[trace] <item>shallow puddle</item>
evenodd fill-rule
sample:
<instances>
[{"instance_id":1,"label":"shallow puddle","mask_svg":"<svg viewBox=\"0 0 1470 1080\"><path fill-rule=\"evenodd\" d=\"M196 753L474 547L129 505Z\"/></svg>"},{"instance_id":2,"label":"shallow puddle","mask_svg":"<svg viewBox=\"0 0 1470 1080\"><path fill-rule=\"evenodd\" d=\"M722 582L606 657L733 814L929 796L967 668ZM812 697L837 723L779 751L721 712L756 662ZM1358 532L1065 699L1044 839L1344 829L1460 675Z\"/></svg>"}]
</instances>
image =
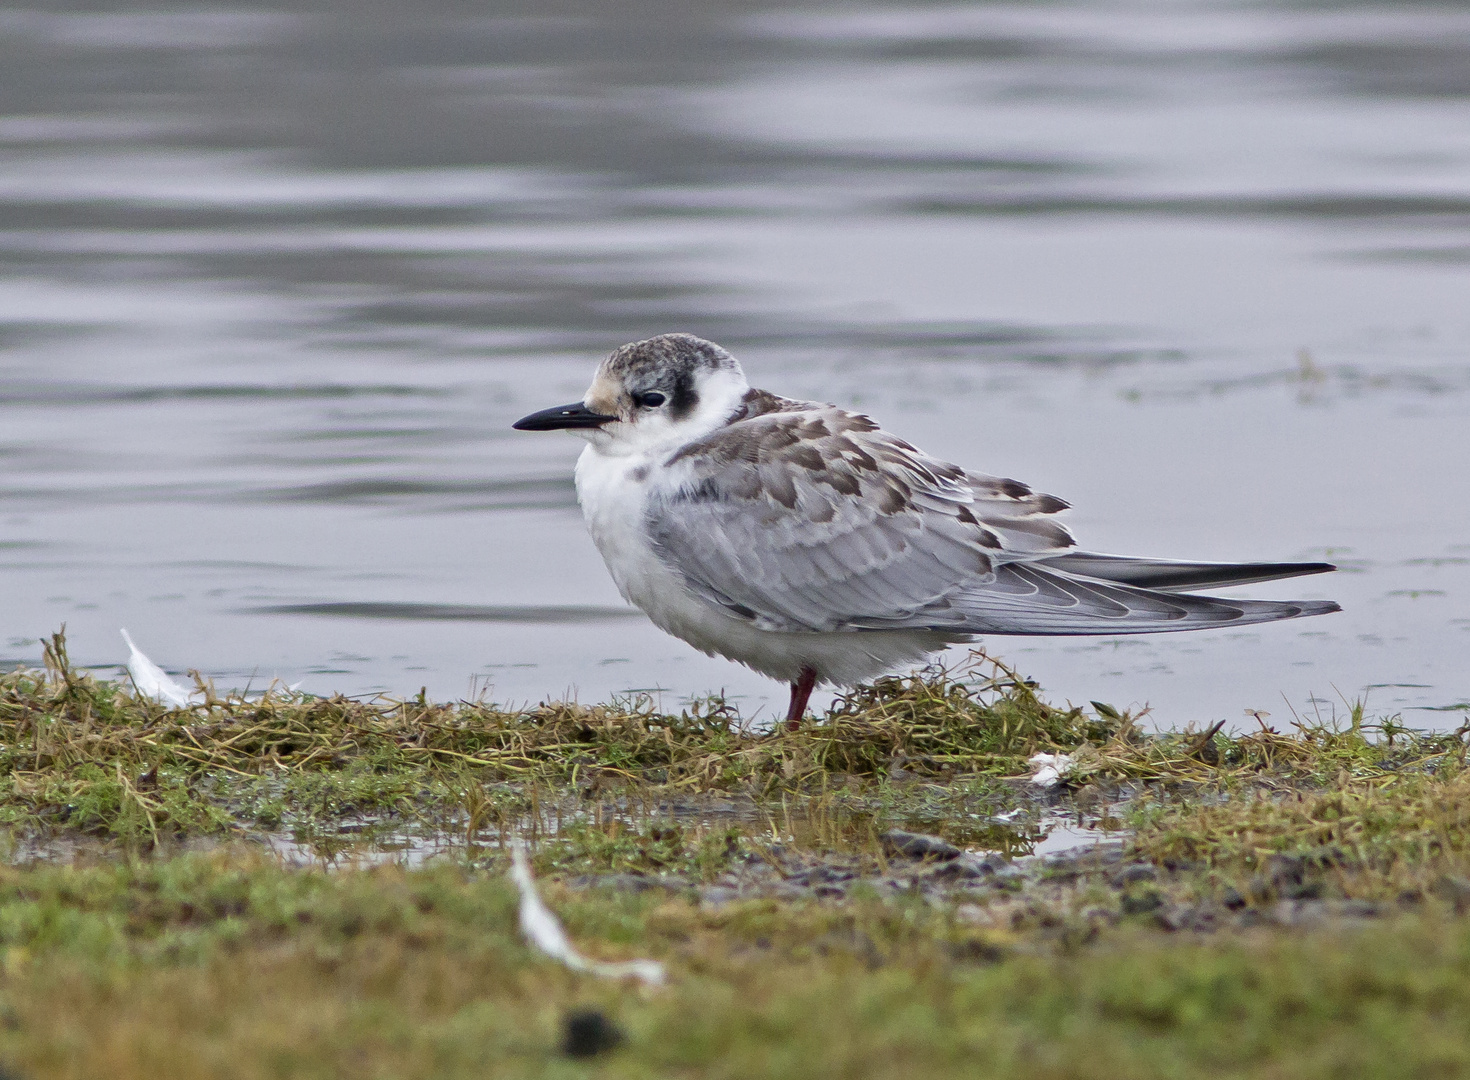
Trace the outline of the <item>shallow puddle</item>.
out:
<instances>
[{"instance_id":1,"label":"shallow puddle","mask_svg":"<svg viewBox=\"0 0 1470 1080\"><path fill-rule=\"evenodd\" d=\"M1103 826L1117 823L1111 804L1065 813L1046 807L1022 808L998 814L965 813L946 820L906 813L902 807L876 810L802 800L772 804L724 796L666 802L606 803L590 809L572 798L500 826L483 826L468 837L464 815L452 815L438 825L410 822L386 815L358 815L334 821L315 821L293 829L247 831L235 837L164 840L148 853L157 857L243 844L260 848L290 866L337 869L393 864L415 869L436 858L464 860L502 849L504 840L517 836L535 845L559 839L570 827L593 827L611 835L639 836L671 825L692 834L732 829L761 845L778 845L817 856L824 852L843 855L876 851L880 834L892 829L939 835L964 850L1019 861L1118 842L1125 833ZM11 835L2 860L11 865L106 860L137 854L119 841L63 832Z\"/></svg>"}]
</instances>

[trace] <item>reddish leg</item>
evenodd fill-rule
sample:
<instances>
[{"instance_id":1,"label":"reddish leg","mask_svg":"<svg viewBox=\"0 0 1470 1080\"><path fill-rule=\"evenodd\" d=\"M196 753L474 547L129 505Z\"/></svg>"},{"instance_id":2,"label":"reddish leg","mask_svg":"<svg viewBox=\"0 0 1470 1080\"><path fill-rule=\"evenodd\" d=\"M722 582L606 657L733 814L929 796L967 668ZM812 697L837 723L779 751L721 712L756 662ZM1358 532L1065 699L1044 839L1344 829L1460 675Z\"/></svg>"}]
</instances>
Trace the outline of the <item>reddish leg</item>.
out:
<instances>
[{"instance_id":1,"label":"reddish leg","mask_svg":"<svg viewBox=\"0 0 1470 1080\"><path fill-rule=\"evenodd\" d=\"M791 684L791 693L786 725L788 730L795 730L799 728L818 675L812 667L803 667L797 681Z\"/></svg>"}]
</instances>

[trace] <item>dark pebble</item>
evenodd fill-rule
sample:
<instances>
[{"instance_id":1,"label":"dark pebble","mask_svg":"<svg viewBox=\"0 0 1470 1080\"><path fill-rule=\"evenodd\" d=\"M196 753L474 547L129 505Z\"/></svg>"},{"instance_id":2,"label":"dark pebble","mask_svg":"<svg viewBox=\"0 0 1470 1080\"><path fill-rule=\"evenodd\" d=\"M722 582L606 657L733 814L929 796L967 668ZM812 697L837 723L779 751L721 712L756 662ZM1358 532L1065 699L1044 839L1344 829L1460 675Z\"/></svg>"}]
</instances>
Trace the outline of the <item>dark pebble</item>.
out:
<instances>
[{"instance_id":1,"label":"dark pebble","mask_svg":"<svg viewBox=\"0 0 1470 1080\"><path fill-rule=\"evenodd\" d=\"M998 963L1006 959L1007 954L1004 948L988 941L977 939L967 939L950 943L947 950L952 959L962 962L989 964Z\"/></svg>"},{"instance_id":2,"label":"dark pebble","mask_svg":"<svg viewBox=\"0 0 1470 1080\"><path fill-rule=\"evenodd\" d=\"M779 881L769 886L766 890L765 895L777 899L792 901L806 899L813 895L813 891L809 888L798 885L785 881Z\"/></svg>"},{"instance_id":3,"label":"dark pebble","mask_svg":"<svg viewBox=\"0 0 1470 1080\"><path fill-rule=\"evenodd\" d=\"M1158 911L1164 904L1163 898L1158 891L1151 889L1147 889L1130 893L1124 895L1121 902L1121 909L1124 915L1138 915Z\"/></svg>"},{"instance_id":4,"label":"dark pebble","mask_svg":"<svg viewBox=\"0 0 1470 1080\"><path fill-rule=\"evenodd\" d=\"M846 882L852 880L856 875L852 870L824 865L820 865L808 870L792 875L787 879L790 883L801 886Z\"/></svg>"},{"instance_id":5,"label":"dark pebble","mask_svg":"<svg viewBox=\"0 0 1470 1080\"><path fill-rule=\"evenodd\" d=\"M1246 898L1257 903L1264 903L1272 898L1273 887L1270 881L1262 874L1254 874L1246 883Z\"/></svg>"},{"instance_id":6,"label":"dark pebble","mask_svg":"<svg viewBox=\"0 0 1470 1080\"><path fill-rule=\"evenodd\" d=\"M1316 867L1327 868L1351 865L1351 859L1346 851L1336 845L1327 845L1316 849L1308 856Z\"/></svg>"},{"instance_id":7,"label":"dark pebble","mask_svg":"<svg viewBox=\"0 0 1470 1080\"><path fill-rule=\"evenodd\" d=\"M1463 914L1470 910L1470 880L1457 876L1447 875L1438 881L1434 887L1435 893L1452 904L1457 914Z\"/></svg>"},{"instance_id":8,"label":"dark pebble","mask_svg":"<svg viewBox=\"0 0 1470 1080\"><path fill-rule=\"evenodd\" d=\"M1340 902L1333 909L1333 913L1343 918L1375 918L1381 914L1380 906L1372 901L1360 899L1348 899Z\"/></svg>"},{"instance_id":9,"label":"dark pebble","mask_svg":"<svg viewBox=\"0 0 1470 1080\"><path fill-rule=\"evenodd\" d=\"M1074 878L1081 875L1084 871L1083 863L1075 851L1066 851L1049 855L1039 858L1039 864L1041 868L1049 878L1066 876Z\"/></svg>"},{"instance_id":10,"label":"dark pebble","mask_svg":"<svg viewBox=\"0 0 1470 1080\"><path fill-rule=\"evenodd\" d=\"M1154 915L1162 928L1173 932L1186 931L1201 933L1209 933L1220 929L1224 912L1214 904L1207 902L1197 905L1167 905Z\"/></svg>"},{"instance_id":11,"label":"dark pebble","mask_svg":"<svg viewBox=\"0 0 1470 1080\"><path fill-rule=\"evenodd\" d=\"M1112 883L1116 888L1139 882L1151 882L1157 880L1158 875L1156 870L1152 865L1145 863L1135 863L1124 867L1112 876Z\"/></svg>"},{"instance_id":12,"label":"dark pebble","mask_svg":"<svg viewBox=\"0 0 1470 1080\"><path fill-rule=\"evenodd\" d=\"M917 859L949 860L959 858L962 850L939 837L926 834L913 833L900 830L893 830L883 833L879 838L885 853L891 856L901 856Z\"/></svg>"},{"instance_id":13,"label":"dark pebble","mask_svg":"<svg viewBox=\"0 0 1470 1080\"><path fill-rule=\"evenodd\" d=\"M1305 860L1299 856L1276 854L1268 859L1265 870L1269 882L1276 890L1284 895L1288 895L1303 883L1305 864Z\"/></svg>"},{"instance_id":14,"label":"dark pebble","mask_svg":"<svg viewBox=\"0 0 1470 1080\"><path fill-rule=\"evenodd\" d=\"M701 890L700 899L702 904L712 907L718 907L739 899L739 892L734 888L715 886L711 886Z\"/></svg>"},{"instance_id":15,"label":"dark pebble","mask_svg":"<svg viewBox=\"0 0 1470 1080\"><path fill-rule=\"evenodd\" d=\"M1319 899L1325 894L1325 884L1317 880L1310 880L1302 883L1282 892L1283 898L1297 900L1314 900Z\"/></svg>"},{"instance_id":16,"label":"dark pebble","mask_svg":"<svg viewBox=\"0 0 1470 1080\"><path fill-rule=\"evenodd\" d=\"M1317 924L1323 921L1329 914L1328 906L1321 900L1309 899L1281 900L1269 911L1269 918L1279 925L1290 927L1303 927Z\"/></svg>"},{"instance_id":17,"label":"dark pebble","mask_svg":"<svg viewBox=\"0 0 1470 1080\"><path fill-rule=\"evenodd\" d=\"M1323 892L1323 884L1319 879L1307 876L1307 872L1315 867L1305 856L1277 854L1268 859L1265 870L1271 888L1282 900L1312 900L1320 898Z\"/></svg>"},{"instance_id":18,"label":"dark pebble","mask_svg":"<svg viewBox=\"0 0 1470 1080\"><path fill-rule=\"evenodd\" d=\"M1177 932L1187 928L1187 924L1190 914L1187 909L1180 907L1171 907L1167 905L1162 905L1151 914L1155 925L1158 929L1168 932Z\"/></svg>"},{"instance_id":19,"label":"dark pebble","mask_svg":"<svg viewBox=\"0 0 1470 1080\"><path fill-rule=\"evenodd\" d=\"M595 888L637 893L658 890L678 892L690 887L690 882L682 878L670 877L658 877L627 873L579 875L568 880L568 885L578 889Z\"/></svg>"},{"instance_id":20,"label":"dark pebble","mask_svg":"<svg viewBox=\"0 0 1470 1080\"><path fill-rule=\"evenodd\" d=\"M585 1008L571 1011L564 1017L562 1050L565 1055L575 1058L589 1058L614 1049L626 1040L621 1029L600 1010L593 1008Z\"/></svg>"},{"instance_id":21,"label":"dark pebble","mask_svg":"<svg viewBox=\"0 0 1470 1080\"><path fill-rule=\"evenodd\" d=\"M943 863L929 875L932 880L979 880L994 877L1010 865L1003 858L994 855L982 857L970 852L963 852L958 857Z\"/></svg>"},{"instance_id":22,"label":"dark pebble","mask_svg":"<svg viewBox=\"0 0 1470 1080\"><path fill-rule=\"evenodd\" d=\"M1013 863L1004 863L994 874L989 883L993 888L1004 891L1014 892L1021 891L1027 882L1027 871Z\"/></svg>"}]
</instances>

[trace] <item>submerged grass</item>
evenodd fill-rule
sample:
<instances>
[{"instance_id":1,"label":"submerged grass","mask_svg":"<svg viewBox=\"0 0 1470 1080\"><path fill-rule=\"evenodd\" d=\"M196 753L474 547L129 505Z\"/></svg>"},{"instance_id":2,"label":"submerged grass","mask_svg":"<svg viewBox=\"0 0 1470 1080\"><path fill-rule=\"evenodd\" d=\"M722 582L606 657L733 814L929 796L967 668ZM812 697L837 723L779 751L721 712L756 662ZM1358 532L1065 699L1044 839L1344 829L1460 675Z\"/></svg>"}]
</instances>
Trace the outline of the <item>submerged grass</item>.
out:
<instances>
[{"instance_id":1,"label":"submerged grass","mask_svg":"<svg viewBox=\"0 0 1470 1080\"><path fill-rule=\"evenodd\" d=\"M481 702L329 698L274 692L251 698L208 694L198 706L174 710L70 666L62 634L46 644L46 670L0 674L0 821L19 828L64 827L132 840L281 828L364 815L412 816L473 831L528 811L544 791L594 801L606 794L651 793L662 800L724 792L762 801L880 791L885 784L917 779L988 793L1004 804L1008 790L995 779L1027 775L1029 758L1038 752L1067 753L1072 787L1125 782L1237 791L1265 783L1377 790L1412 775L1437 784L1465 770L1465 734L1417 735L1390 721L1370 726L1359 708L1344 725L1298 723L1295 735L1263 730L1235 737L1218 730L1147 733L1133 717L1105 705L1059 708L1042 701L1035 685L982 652L960 673L933 668L913 676L883 679L839 698L827 716L794 731L754 732L719 698L694 703L676 714L660 713L646 697L592 706L558 703L511 711ZM1192 858L1188 838L1178 831L1169 842Z\"/></svg>"},{"instance_id":2,"label":"submerged grass","mask_svg":"<svg viewBox=\"0 0 1470 1080\"><path fill-rule=\"evenodd\" d=\"M0 678L0 819L16 826L61 825L137 839L278 825L306 812L343 815L368 811L439 813L462 807L471 817L503 814L539 784L596 794L602 791L655 788L671 795L731 791L762 797L890 775L1017 774L1035 751L1072 749L1117 732L1126 721L1050 707L1031 686L994 660L988 677L956 679L943 672L883 681L841 699L823 723L767 734L748 730L727 703L714 698L673 714L658 713L646 697L607 705L550 704L515 712L484 704L312 697L277 692L254 698L208 696L203 704L174 710L70 667L60 634L46 646L46 671L15 671Z\"/></svg>"},{"instance_id":3,"label":"submerged grass","mask_svg":"<svg viewBox=\"0 0 1470 1080\"><path fill-rule=\"evenodd\" d=\"M667 873L711 882L737 852L789 843L815 850L878 853L881 829L897 826L938 833L956 843L1023 855L1037 838L1037 802L1122 831L1134 857L1171 870L1195 870L1200 894L1237 893L1251 903L1278 900L1283 890L1261 884L1274 859L1297 859L1311 891L1376 900L1460 888L1470 903L1470 776L1465 728L1438 734L1411 732L1396 717L1372 722L1358 703L1339 721L1300 721L1286 734L1259 722L1256 732L1145 732L1137 718L1096 701L1087 709L1046 704L1033 683L981 652L965 670L884 679L839 698L826 716L794 730L751 731L725 702L713 698L668 715L643 698L592 706L560 703L509 711L481 702L328 698L273 692L251 699L207 693L199 706L174 710L71 667L59 633L46 645L46 669L0 675L0 820L17 834L78 833L114 839L133 849L194 837L286 835L325 857L409 826L472 849L512 831L555 838L540 849L542 871ZM1019 781L1037 752L1067 754L1067 791L1050 801ZM1000 811L1031 808L1031 817L1001 824Z\"/></svg>"}]
</instances>

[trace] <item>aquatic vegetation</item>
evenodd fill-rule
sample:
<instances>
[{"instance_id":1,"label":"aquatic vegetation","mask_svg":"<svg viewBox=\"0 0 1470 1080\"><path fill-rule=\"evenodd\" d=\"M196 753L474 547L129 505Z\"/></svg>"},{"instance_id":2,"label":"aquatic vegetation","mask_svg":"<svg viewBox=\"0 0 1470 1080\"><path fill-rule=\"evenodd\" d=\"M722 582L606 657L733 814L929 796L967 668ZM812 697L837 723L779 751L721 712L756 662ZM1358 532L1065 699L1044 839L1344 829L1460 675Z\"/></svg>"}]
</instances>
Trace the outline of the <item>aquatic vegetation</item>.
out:
<instances>
[{"instance_id":1,"label":"aquatic vegetation","mask_svg":"<svg viewBox=\"0 0 1470 1080\"><path fill-rule=\"evenodd\" d=\"M794 731L755 732L717 698L665 715L644 700L503 710L482 702L216 695L177 710L70 667L60 634L47 647L47 669L0 675L0 810L13 849L0 877L0 1067L25 1077L610 1075L1147 1077L1456 1074L1470 1068L1470 879L1468 727L1423 734L1355 707L1340 722L1299 721L1289 730L1153 732L1107 704L1059 708L1001 662L978 654L969 669L879 680ZM579 952L602 961L652 957L668 972L657 991L582 977L543 958L520 937L504 839L525 840L545 897ZM1110 843L1018 861L1063 821ZM607 1036L586 1065L562 1056L591 1015ZM1062 784L1045 790L1028 779L1032 754L1061 754Z\"/></svg>"},{"instance_id":2,"label":"aquatic vegetation","mask_svg":"<svg viewBox=\"0 0 1470 1080\"><path fill-rule=\"evenodd\" d=\"M1393 718L1371 723L1360 705L1342 723L1297 721L1293 730L1149 732L1134 717L1102 703L1062 708L1044 702L1037 687L996 659L977 652L968 668L882 679L839 698L829 713L794 730L754 731L720 698L695 702L675 714L658 712L647 697L590 706L556 702L510 711L486 703L313 697L275 689L259 697L221 696L205 685L202 704L174 709L70 666L61 633L46 646L46 670L0 674L0 821L21 829L60 828L148 843L162 838L274 831L309 833L329 824L353 835L385 822L417 821L467 838L520 821L535 834L549 815L556 827L594 820L610 803L655 820L672 802L721 796L743 799L747 817L792 829L793 813L807 834L830 841L855 821L903 820L957 833L988 827L983 820L1039 797L1022 782L1036 752L1065 754L1065 785L1074 800L1097 802L1127 784L1141 837L1159 857L1199 859L1216 829L1251 803L1257 831L1274 815L1292 819L1279 791L1320 792L1352 820L1356 805L1406 798L1422 809L1459 804L1467 732L1413 733ZM1345 826L1316 833L1314 843L1358 842ZM1189 820L1205 839L1191 840Z\"/></svg>"},{"instance_id":3,"label":"aquatic vegetation","mask_svg":"<svg viewBox=\"0 0 1470 1080\"><path fill-rule=\"evenodd\" d=\"M659 714L647 698L594 706L555 703L515 712L482 703L315 698L279 691L248 699L206 693L203 704L170 709L117 684L72 669L59 634L46 646L47 669L0 675L0 818L14 825L58 825L134 838L279 826L293 815L342 816L371 811L440 815L461 806L480 818L521 808L538 786L578 791L584 796L629 789L685 793L732 791L761 796L874 780L895 774L935 776L1024 774L1028 756L1041 748L1074 748L1118 731L1127 722L1053 708L1040 700L1033 687L993 660L991 677L975 681L936 670L917 677L882 680L839 701L825 721L771 734L748 730L731 708L718 698L696 703L676 714Z\"/></svg>"}]
</instances>

